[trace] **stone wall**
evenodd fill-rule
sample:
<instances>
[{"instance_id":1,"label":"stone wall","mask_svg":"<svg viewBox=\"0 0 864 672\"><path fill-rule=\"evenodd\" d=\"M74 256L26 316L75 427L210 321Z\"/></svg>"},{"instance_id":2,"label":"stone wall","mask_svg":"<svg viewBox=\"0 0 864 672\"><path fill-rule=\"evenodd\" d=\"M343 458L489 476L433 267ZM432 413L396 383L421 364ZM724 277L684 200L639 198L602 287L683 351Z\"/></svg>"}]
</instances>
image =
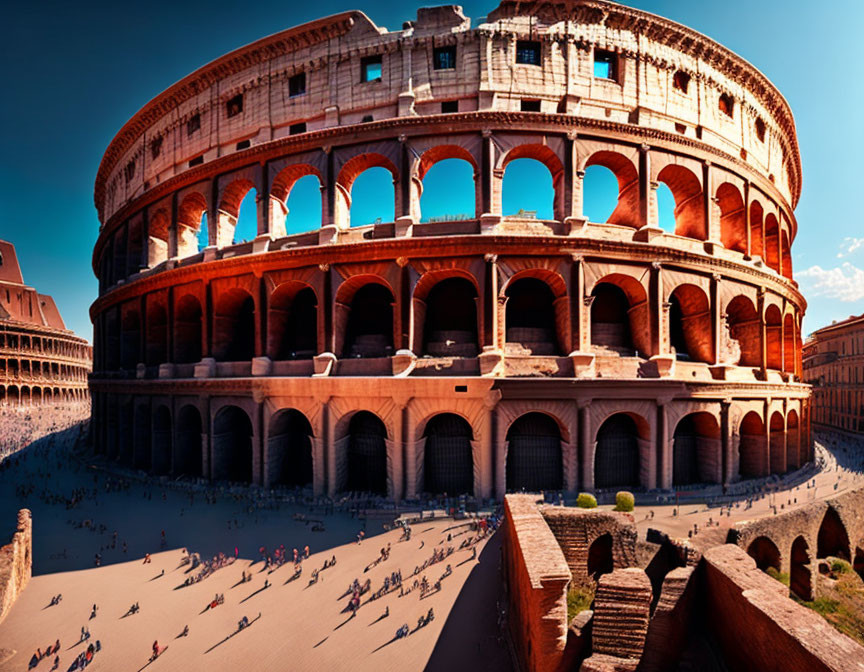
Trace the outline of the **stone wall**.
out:
<instances>
[{"instance_id":1,"label":"stone wall","mask_svg":"<svg viewBox=\"0 0 864 672\"><path fill-rule=\"evenodd\" d=\"M30 580L32 571L32 516L29 509L21 509L18 513L16 531L12 537L11 542L0 549L0 623L14 604L18 596Z\"/></svg>"},{"instance_id":2,"label":"stone wall","mask_svg":"<svg viewBox=\"0 0 864 672\"><path fill-rule=\"evenodd\" d=\"M717 640L729 670L759 670L763 672L781 672L864 671L864 647L838 632L818 614L786 597L787 588L777 581L767 579L748 555L736 546L727 544L710 549L703 555L702 572L703 614L711 616L705 626Z\"/></svg>"}]
</instances>

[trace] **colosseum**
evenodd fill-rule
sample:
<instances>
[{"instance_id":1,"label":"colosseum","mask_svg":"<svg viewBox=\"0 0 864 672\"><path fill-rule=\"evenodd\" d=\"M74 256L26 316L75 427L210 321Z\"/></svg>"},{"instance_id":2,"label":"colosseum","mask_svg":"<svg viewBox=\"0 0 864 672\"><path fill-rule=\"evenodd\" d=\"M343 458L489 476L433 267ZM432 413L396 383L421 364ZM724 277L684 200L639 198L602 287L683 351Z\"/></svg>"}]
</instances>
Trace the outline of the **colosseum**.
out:
<instances>
[{"instance_id":1,"label":"colosseum","mask_svg":"<svg viewBox=\"0 0 864 672\"><path fill-rule=\"evenodd\" d=\"M87 378L91 368L92 348L87 342L67 329L52 297L39 293L32 287L25 285L15 248L10 242L0 241L0 404L13 407L74 402L87 402L89 398Z\"/></svg>"},{"instance_id":2,"label":"colosseum","mask_svg":"<svg viewBox=\"0 0 864 672\"><path fill-rule=\"evenodd\" d=\"M422 9L399 30L387 31L356 10L337 14L266 37L200 68L151 100L122 127L104 154L94 188L101 229L92 257L100 293L93 305L95 363L92 384L95 450L112 460L154 473L275 486L311 486L317 495L367 491L396 501L438 493L500 499L509 490L684 489L785 473L810 461L809 387L801 383L801 321L806 306L790 266L802 170L792 114L781 94L754 66L701 34L658 16L603 0L544 2L505 0L474 28L457 5ZM468 162L475 205L468 218L423 216L423 179L444 160ZM508 168L519 159L539 162L552 180L551 219L504 211ZM393 175L393 218L370 224L352 222L352 190L362 173L379 168ZM618 203L605 221L589 221L583 206L589 178L600 168L611 171L618 184ZM321 219L288 233L288 198L297 183L311 179L320 189ZM251 241L236 236L240 203L254 190L257 232ZM657 191L668 188L674 199L674 230L661 229Z\"/></svg>"}]
</instances>

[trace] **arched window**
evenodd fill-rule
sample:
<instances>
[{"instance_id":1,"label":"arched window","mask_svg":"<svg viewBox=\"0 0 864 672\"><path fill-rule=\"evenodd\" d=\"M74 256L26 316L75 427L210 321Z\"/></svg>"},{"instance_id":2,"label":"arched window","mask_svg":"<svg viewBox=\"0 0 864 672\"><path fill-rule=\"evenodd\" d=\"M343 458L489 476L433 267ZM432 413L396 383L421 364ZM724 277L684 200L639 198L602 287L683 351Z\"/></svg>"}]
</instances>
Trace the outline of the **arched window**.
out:
<instances>
[{"instance_id":1,"label":"arched window","mask_svg":"<svg viewBox=\"0 0 864 672\"><path fill-rule=\"evenodd\" d=\"M702 289L694 285L685 284L676 288L670 297L669 324L670 344L679 359L710 363L714 361L711 318L708 298Z\"/></svg>"},{"instance_id":2,"label":"arched window","mask_svg":"<svg viewBox=\"0 0 864 672\"><path fill-rule=\"evenodd\" d=\"M257 237L258 232L257 209L257 192L253 186L245 195L240 203L237 218L237 222L233 234L233 244L252 241Z\"/></svg>"},{"instance_id":3,"label":"arched window","mask_svg":"<svg viewBox=\"0 0 864 672\"><path fill-rule=\"evenodd\" d=\"M717 201L720 212L721 241L726 248L746 253L747 249L747 229L745 206L739 189L730 183L723 183L716 192Z\"/></svg>"},{"instance_id":4,"label":"arched window","mask_svg":"<svg viewBox=\"0 0 864 672\"><path fill-rule=\"evenodd\" d=\"M526 277L512 282L506 289L507 302L505 320L507 345L518 345L530 355L559 355L560 349L557 342L555 324L555 296L548 284L536 278Z\"/></svg>"},{"instance_id":5,"label":"arched window","mask_svg":"<svg viewBox=\"0 0 864 672\"><path fill-rule=\"evenodd\" d=\"M833 507L829 506L824 515L818 531L817 558L836 557L850 562L851 558L850 551L850 540L845 526L837 512Z\"/></svg>"},{"instance_id":6,"label":"arched window","mask_svg":"<svg viewBox=\"0 0 864 672\"><path fill-rule=\"evenodd\" d=\"M537 492L547 490L561 490L564 485L561 437L558 425L552 418L542 413L533 412L523 415L513 422L507 433L506 478L506 487L508 491L520 491Z\"/></svg>"},{"instance_id":7,"label":"arched window","mask_svg":"<svg viewBox=\"0 0 864 672\"><path fill-rule=\"evenodd\" d=\"M345 357L385 357L393 355L393 296L389 289L382 285L374 282L365 285L356 292L351 301L346 329L345 346Z\"/></svg>"},{"instance_id":8,"label":"arched window","mask_svg":"<svg viewBox=\"0 0 864 672\"><path fill-rule=\"evenodd\" d=\"M639 185L638 172L632 160L621 154L609 151L600 151L591 155L585 165L585 175L583 179L583 213L592 222L615 224L637 228L641 226L639 211ZM609 170L614 175L614 181L610 181Z\"/></svg>"},{"instance_id":9,"label":"arched window","mask_svg":"<svg viewBox=\"0 0 864 672\"><path fill-rule=\"evenodd\" d=\"M548 168L538 160L530 158L518 158L507 163L502 183L502 215L550 220L554 218L554 207L555 193L552 176Z\"/></svg>"},{"instance_id":10,"label":"arched window","mask_svg":"<svg viewBox=\"0 0 864 672\"><path fill-rule=\"evenodd\" d=\"M285 485L291 487L304 487L311 484L313 479L313 465L311 440L312 434L311 426L305 416L298 411L291 409L281 411L274 415L270 422L268 441L267 471L271 485Z\"/></svg>"},{"instance_id":11,"label":"arched window","mask_svg":"<svg viewBox=\"0 0 864 672\"><path fill-rule=\"evenodd\" d=\"M438 221L454 219L472 219L476 214L474 168L469 161L459 158L447 158L436 162L421 176L422 184L422 192L420 203L422 221Z\"/></svg>"},{"instance_id":12,"label":"arched window","mask_svg":"<svg viewBox=\"0 0 864 672\"><path fill-rule=\"evenodd\" d=\"M423 353L434 356L475 357L478 351L477 324L477 292L473 283L463 277L453 277L442 280L432 287L425 299L425 314L423 322Z\"/></svg>"},{"instance_id":13,"label":"arched window","mask_svg":"<svg viewBox=\"0 0 864 672\"><path fill-rule=\"evenodd\" d=\"M786 421L786 455L787 459L786 470L791 471L797 469L807 461L805 456L802 456L799 438L799 424L797 412L794 409L789 411Z\"/></svg>"},{"instance_id":14,"label":"arched window","mask_svg":"<svg viewBox=\"0 0 864 672\"><path fill-rule=\"evenodd\" d=\"M619 194L619 185L615 175L612 170L602 165L591 165L586 168L583 180L583 214L590 222L603 223L608 221L618 206Z\"/></svg>"},{"instance_id":15,"label":"arched window","mask_svg":"<svg viewBox=\"0 0 864 672\"><path fill-rule=\"evenodd\" d=\"M673 485L682 486L703 483L718 483L720 460L720 449L719 426L715 418L706 412L698 412L686 416L679 421L673 436Z\"/></svg>"},{"instance_id":16,"label":"arched window","mask_svg":"<svg viewBox=\"0 0 864 672\"><path fill-rule=\"evenodd\" d=\"M294 282L281 285L274 291L269 302L269 318L268 322L270 333L268 349L271 357L276 360L311 359L317 352L317 300L313 288L299 283Z\"/></svg>"},{"instance_id":17,"label":"arched window","mask_svg":"<svg viewBox=\"0 0 864 672\"><path fill-rule=\"evenodd\" d=\"M252 481L253 462L252 441L253 430L251 422L246 412L236 406L225 406L219 410L215 418L213 433L213 458L212 471L214 480L249 483Z\"/></svg>"},{"instance_id":18,"label":"arched window","mask_svg":"<svg viewBox=\"0 0 864 672\"><path fill-rule=\"evenodd\" d=\"M770 268L779 273L780 271L780 250L779 227L776 216L770 212L765 218L765 239L764 243L765 253L764 258L765 262Z\"/></svg>"},{"instance_id":19,"label":"arched window","mask_svg":"<svg viewBox=\"0 0 864 672\"><path fill-rule=\"evenodd\" d=\"M322 197L320 181L316 175L305 175L297 180L291 188L285 203L287 214L285 221L285 232L289 235L312 230L322 227Z\"/></svg>"},{"instance_id":20,"label":"arched window","mask_svg":"<svg viewBox=\"0 0 864 672\"><path fill-rule=\"evenodd\" d=\"M737 296L726 307L726 323L728 327L730 338L736 341L740 350L738 365L746 367L761 367L761 322L755 307L750 299L745 296Z\"/></svg>"},{"instance_id":21,"label":"arched window","mask_svg":"<svg viewBox=\"0 0 864 672\"><path fill-rule=\"evenodd\" d=\"M368 169L358 175L354 181L351 190L350 223L352 227L374 223L391 222L395 221L395 202L394 179L389 170L379 165Z\"/></svg>"},{"instance_id":22,"label":"arched window","mask_svg":"<svg viewBox=\"0 0 864 672\"><path fill-rule=\"evenodd\" d=\"M763 242L762 229L763 209L759 201L751 201L750 210L751 249L751 256L758 256L764 259L765 252Z\"/></svg>"},{"instance_id":23,"label":"arched window","mask_svg":"<svg viewBox=\"0 0 864 672\"><path fill-rule=\"evenodd\" d=\"M619 487L638 487L640 482L640 456L639 435L636 423L628 414L620 413L609 417L598 430L595 447L594 478L595 487L599 489Z\"/></svg>"},{"instance_id":24,"label":"arched window","mask_svg":"<svg viewBox=\"0 0 864 672\"><path fill-rule=\"evenodd\" d=\"M201 249L208 244L206 225L207 201L201 193L193 192L183 198L177 210L177 243L178 247L177 254L181 259L195 254Z\"/></svg>"},{"instance_id":25,"label":"arched window","mask_svg":"<svg viewBox=\"0 0 864 672\"><path fill-rule=\"evenodd\" d=\"M614 284L605 282L601 282L596 285L591 293L593 300L591 304L591 344L596 348L612 350L621 354L632 355L633 349L629 312L630 306L627 296L621 288Z\"/></svg>"},{"instance_id":26,"label":"arched window","mask_svg":"<svg viewBox=\"0 0 864 672\"><path fill-rule=\"evenodd\" d=\"M782 335L781 316L779 308L775 305L769 305L765 312L766 332L767 366L769 369L782 370L782 354L781 347Z\"/></svg>"},{"instance_id":27,"label":"arched window","mask_svg":"<svg viewBox=\"0 0 864 672\"><path fill-rule=\"evenodd\" d=\"M424 491L433 494L446 494L450 495L473 494L473 453L471 444L473 433L469 424L458 415L445 413L435 416L427 423L424 434L426 438L424 453Z\"/></svg>"},{"instance_id":28,"label":"arched window","mask_svg":"<svg viewBox=\"0 0 864 672\"><path fill-rule=\"evenodd\" d=\"M223 362L250 361L254 356L255 320L254 299L245 290L234 288L217 297L214 303L213 328L213 353L215 360Z\"/></svg>"},{"instance_id":29,"label":"arched window","mask_svg":"<svg viewBox=\"0 0 864 672\"><path fill-rule=\"evenodd\" d=\"M765 464L764 454L765 442L765 425L757 413L751 411L746 414L742 420L739 431L739 475L744 478L757 478L767 475L769 466Z\"/></svg>"},{"instance_id":30,"label":"arched window","mask_svg":"<svg viewBox=\"0 0 864 672\"><path fill-rule=\"evenodd\" d=\"M703 206L703 195L701 183L693 172L682 166L671 164L662 169L657 178L658 182L664 183L670 190L675 202L674 214L676 235L684 236L701 240L707 240L707 230ZM660 204L660 196L658 191L658 209ZM661 228L663 223L661 217Z\"/></svg>"},{"instance_id":31,"label":"arched window","mask_svg":"<svg viewBox=\"0 0 864 672\"><path fill-rule=\"evenodd\" d=\"M747 548L747 552L756 562L757 567L764 572L769 568L773 568L779 572L781 565L780 553L775 543L765 536L760 536L753 540Z\"/></svg>"},{"instance_id":32,"label":"arched window","mask_svg":"<svg viewBox=\"0 0 864 672\"><path fill-rule=\"evenodd\" d=\"M347 451L347 477L346 490L357 492L369 492L383 496L387 494L387 466L386 429L382 421L370 412L360 411L351 418L348 429L349 437Z\"/></svg>"},{"instance_id":33,"label":"arched window","mask_svg":"<svg viewBox=\"0 0 864 672\"><path fill-rule=\"evenodd\" d=\"M675 199L669 187L664 183L659 183L656 192L658 219L658 226L664 231L671 234L676 234L675 213Z\"/></svg>"}]
</instances>

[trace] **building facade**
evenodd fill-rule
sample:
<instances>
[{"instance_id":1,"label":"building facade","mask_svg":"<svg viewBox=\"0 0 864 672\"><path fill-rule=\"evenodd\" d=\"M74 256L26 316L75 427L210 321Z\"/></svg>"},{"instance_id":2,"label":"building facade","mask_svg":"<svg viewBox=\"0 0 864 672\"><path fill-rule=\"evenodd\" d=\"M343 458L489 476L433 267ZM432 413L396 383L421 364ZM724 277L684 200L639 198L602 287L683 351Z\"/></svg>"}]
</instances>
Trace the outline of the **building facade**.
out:
<instances>
[{"instance_id":1,"label":"building facade","mask_svg":"<svg viewBox=\"0 0 864 672\"><path fill-rule=\"evenodd\" d=\"M92 361L92 349L86 340L78 337L66 328L54 301L50 296L38 293L34 288L25 285L15 249L11 243L0 241L0 403L10 406L36 406L46 404L85 401L89 400L88 377Z\"/></svg>"},{"instance_id":2,"label":"building facade","mask_svg":"<svg viewBox=\"0 0 864 672\"><path fill-rule=\"evenodd\" d=\"M853 316L815 331L803 346L803 376L805 381L812 386L812 399L813 407L812 422L831 428L854 432L864 432L864 315Z\"/></svg>"},{"instance_id":3,"label":"building facade","mask_svg":"<svg viewBox=\"0 0 864 672\"><path fill-rule=\"evenodd\" d=\"M793 278L790 250L798 228L793 210L801 189L800 159L791 111L774 85L744 60L693 30L656 16L601 0L557 4L505 1L474 29L457 6L423 9L399 31L376 27L362 12L346 12L279 33L219 58L155 97L120 130L104 155L94 190L102 228L92 256L101 294L90 310L95 332L94 423L97 452L143 470L267 485L313 485L315 492L372 491L396 499L441 492L501 497L508 490L690 487L786 472L810 460L808 387L801 383L800 323L806 305ZM459 221L427 221L420 209L424 176L445 158L466 161L473 173L474 213ZM515 159L533 159L548 169L554 191L552 220L502 214L504 174ZM394 221L351 226L352 189L358 176L373 167L390 171L394 187ZM321 224L304 233L286 233L287 200L296 182L311 175L320 185ZM592 166L604 166L618 179L618 204L605 222L590 222L583 213L584 179ZM235 242L239 204L255 188L257 237ZM665 183L675 198L675 232L658 227L657 188ZM207 245L196 243L206 221Z\"/></svg>"}]
</instances>

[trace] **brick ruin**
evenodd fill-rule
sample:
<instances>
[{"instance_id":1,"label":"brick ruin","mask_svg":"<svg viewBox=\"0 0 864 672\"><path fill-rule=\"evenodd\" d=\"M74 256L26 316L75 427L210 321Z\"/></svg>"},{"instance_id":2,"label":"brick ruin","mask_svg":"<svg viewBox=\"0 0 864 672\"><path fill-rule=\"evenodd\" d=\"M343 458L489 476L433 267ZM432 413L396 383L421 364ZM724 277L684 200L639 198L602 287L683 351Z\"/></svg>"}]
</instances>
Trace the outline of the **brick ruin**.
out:
<instances>
[{"instance_id":1,"label":"brick ruin","mask_svg":"<svg viewBox=\"0 0 864 672\"><path fill-rule=\"evenodd\" d=\"M817 613L791 600L788 587L761 572L755 559L731 542L710 548L701 556L683 542L665 539L661 545L638 540L631 515L540 505L532 495L506 495L502 553L508 604L508 633L519 668L532 671L651 672L678 669L756 670L767 672L864 671L864 648L836 630ZM568 623L567 596L571 583L580 584L590 577L592 568L597 582L593 605ZM862 511L858 496L826 505ZM794 523L773 518L758 522L769 528L772 523L794 527ZM615 540L603 546L601 563L596 545L607 534Z\"/></svg>"},{"instance_id":2,"label":"brick ruin","mask_svg":"<svg viewBox=\"0 0 864 672\"><path fill-rule=\"evenodd\" d=\"M16 530L9 543L0 548L0 624L8 613L18 597L30 580L32 573L32 516L30 510L22 509L18 512Z\"/></svg>"}]
</instances>

